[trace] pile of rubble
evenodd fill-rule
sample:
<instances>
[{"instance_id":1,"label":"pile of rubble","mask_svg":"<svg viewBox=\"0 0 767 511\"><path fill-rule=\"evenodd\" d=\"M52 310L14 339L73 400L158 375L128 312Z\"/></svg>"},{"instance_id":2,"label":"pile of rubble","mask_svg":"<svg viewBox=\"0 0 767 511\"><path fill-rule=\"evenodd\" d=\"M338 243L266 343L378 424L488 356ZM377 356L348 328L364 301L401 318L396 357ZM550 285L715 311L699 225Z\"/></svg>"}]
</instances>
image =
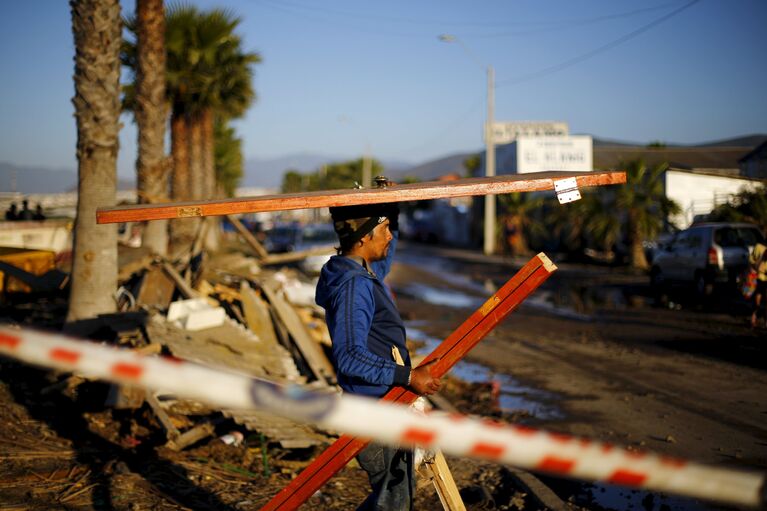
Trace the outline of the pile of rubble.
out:
<instances>
[{"instance_id":1,"label":"pile of rubble","mask_svg":"<svg viewBox=\"0 0 767 511\"><path fill-rule=\"evenodd\" d=\"M146 255L141 251L122 250L119 299L121 321L129 324L119 330L111 320L103 318L117 334L116 343L146 353L160 353L208 366L283 383L296 383L335 392L335 374L328 357L330 338L324 320L324 311L314 304L314 283L297 270L273 263L299 259L307 254L287 254L270 257L246 230L245 239L256 256L248 256L239 251L221 251L210 257L195 243L188 257L171 260ZM262 413L240 410L206 410L201 404L178 399L174 396L151 394L131 389L119 389L109 404L118 408L141 406L145 400L166 430L169 448L182 449L213 433L216 426L206 418L184 432L175 427L171 415L204 416L217 411L249 430L263 435L271 442L277 442L284 448L304 448L328 442L328 435L312 427Z\"/></svg>"}]
</instances>

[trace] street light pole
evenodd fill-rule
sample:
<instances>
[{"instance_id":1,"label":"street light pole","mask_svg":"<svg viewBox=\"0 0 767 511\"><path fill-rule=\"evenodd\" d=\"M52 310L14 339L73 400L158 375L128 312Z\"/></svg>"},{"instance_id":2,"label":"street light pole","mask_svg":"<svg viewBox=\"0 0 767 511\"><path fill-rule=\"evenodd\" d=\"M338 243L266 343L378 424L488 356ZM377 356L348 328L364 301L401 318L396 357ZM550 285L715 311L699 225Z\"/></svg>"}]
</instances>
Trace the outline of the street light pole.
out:
<instances>
[{"instance_id":1,"label":"street light pole","mask_svg":"<svg viewBox=\"0 0 767 511\"><path fill-rule=\"evenodd\" d=\"M493 131L494 117L494 68L488 64L487 69L487 115L484 129L485 149L485 176L496 176L495 148ZM483 250L485 255L490 255L494 253L496 244L495 232L496 228L496 198L494 194L485 195L484 220L484 241ZM456 42L461 45L470 57L482 67L484 67L471 50L464 44L462 40L451 34L443 34L437 37L441 41L449 43Z\"/></svg>"},{"instance_id":2,"label":"street light pole","mask_svg":"<svg viewBox=\"0 0 767 511\"><path fill-rule=\"evenodd\" d=\"M487 122L485 128L485 143L486 147L485 164L485 174L487 177L496 175L495 148L493 131L494 117L494 70L492 66L488 66L487 71ZM485 195L484 222L484 251L485 255L490 255L494 253L496 237L495 233L496 225L496 198L494 194Z\"/></svg>"}]
</instances>

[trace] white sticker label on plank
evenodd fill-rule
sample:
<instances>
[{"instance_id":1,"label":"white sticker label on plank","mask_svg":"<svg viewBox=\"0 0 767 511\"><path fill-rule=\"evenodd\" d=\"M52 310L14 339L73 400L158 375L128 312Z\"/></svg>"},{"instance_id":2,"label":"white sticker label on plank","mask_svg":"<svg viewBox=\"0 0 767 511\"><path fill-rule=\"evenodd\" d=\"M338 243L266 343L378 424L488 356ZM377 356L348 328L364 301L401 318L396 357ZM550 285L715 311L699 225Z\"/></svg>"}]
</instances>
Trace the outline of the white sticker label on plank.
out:
<instances>
[{"instance_id":1,"label":"white sticker label on plank","mask_svg":"<svg viewBox=\"0 0 767 511\"><path fill-rule=\"evenodd\" d=\"M573 177L554 181L554 187L559 203L563 204L575 201L580 199L581 195L577 187L577 180Z\"/></svg>"}]
</instances>

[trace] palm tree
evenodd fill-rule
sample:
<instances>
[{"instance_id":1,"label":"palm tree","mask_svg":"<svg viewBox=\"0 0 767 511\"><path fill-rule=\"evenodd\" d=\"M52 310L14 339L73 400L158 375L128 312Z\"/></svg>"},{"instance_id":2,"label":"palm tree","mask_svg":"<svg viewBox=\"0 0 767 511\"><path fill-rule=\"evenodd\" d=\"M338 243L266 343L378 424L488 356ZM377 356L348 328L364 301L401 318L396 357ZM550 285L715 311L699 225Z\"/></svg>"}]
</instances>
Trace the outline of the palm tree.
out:
<instances>
[{"instance_id":1,"label":"palm tree","mask_svg":"<svg viewBox=\"0 0 767 511\"><path fill-rule=\"evenodd\" d=\"M196 74L198 78L197 90L192 102L192 123L197 126L193 129L200 131L201 141L202 193L207 196L215 195L216 189L214 161L215 141L214 125L219 120L225 122L229 119L242 116L256 97L252 85L252 72L251 65L260 62L260 55L253 53L243 53L241 39L233 33L241 20L225 10L215 9L200 14L196 28L199 59L196 68Z\"/></svg>"},{"instance_id":2,"label":"palm tree","mask_svg":"<svg viewBox=\"0 0 767 511\"><path fill-rule=\"evenodd\" d=\"M709 216L711 220L716 221L745 222L750 222L761 226L762 230L767 230L767 184L764 184L752 190L744 189L734 196L729 199L728 202L717 207L713 210Z\"/></svg>"},{"instance_id":3,"label":"palm tree","mask_svg":"<svg viewBox=\"0 0 767 511\"><path fill-rule=\"evenodd\" d=\"M73 253L71 294L67 318L68 322L112 312L116 309L113 296L117 283L117 238L116 225L96 225L96 207L114 206L116 198L116 161L117 157L120 107L120 63L121 27L119 0L70 0L75 50L75 95L73 100L77 125L78 189L78 200Z\"/></svg>"},{"instance_id":4,"label":"palm tree","mask_svg":"<svg viewBox=\"0 0 767 511\"><path fill-rule=\"evenodd\" d=\"M149 203L166 202L168 197L168 167L164 149L165 129L168 109L167 105L165 69L166 65L165 38L165 17L163 0L137 0L135 27L136 38L135 115L138 131L137 183L140 202ZM159 255L166 256L168 245L168 220L158 220L147 223L143 235L143 245Z\"/></svg>"},{"instance_id":5,"label":"palm tree","mask_svg":"<svg viewBox=\"0 0 767 511\"><path fill-rule=\"evenodd\" d=\"M580 228L587 239L597 244L599 248L607 252L613 251L621 237L624 224L624 215L616 207L616 195L612 189L607 191L589 192L584 193L582 200L575 203L573 219L576 224L580 224Z\"/></svg>"},{"instance_id":6,"label":"palm tree","mask_svg":"<svg viewBox=\"0 0 767 511\"><path fill-rule=\"evenodd\" d=\"M171 111L171 157L172 163L171 186L171 195L174 201L185 201L193 198L190 162L189 103L193 94L195 77L192 66L199 59L190 49L188 42L191 38L190 34L198 16L196 7L174 4L168 9L166 21L165 43L166 47L166 92ZM170 239L172 247L184 246L191 242L197 229L198 223L192 219L184 219L170 221Z\"/></svg>"},{"instance_id":7,"label":"palm tree","mask_svg":"<svg viewBox=\"0 0 767 511\"><path fill-rule=\"evenodd\" d=\"M167 53L166 78L166 92L171 111L172 197L177 201L212 197L216 195L215 166L215 124L242 115L254 99L251 65L260 61L258 54L243 52L241 39L233 32L241 21L228 11L219 9L203 12L192 6L176 4L169 7L165 32L165 45ZM195 232L196 222L184 220L170 222L173 245L183 244ZM124 63L135 70L137 62L129 56L136 51L128 42L124 52Z\"/></svg>"},{"instance_id":8,"label":"palm tree","mask_svg":"<svg viewBox=\"0 0 767 511\"><path fill-rule=\"evenodd\" d=\"M644 240L654 238L660 233L667 218L680 211L679 206L665 195L663 176L668 167L666 163L659 164L649 169L643 160L639 159L625 163L627 182L617 190L615 200L616 210L625 212L626 218L626 238L629 249L630 265L635 268L647 269L648 265L642 244Z\"/></svg>"},{"instance_id":9,"label":"palm tree","mask_svg":"<svg viewBox=\"0 0 767 511\"><path fill-rule=\"evenodd\" d=\"M529 236L541 234L544 230L542 222L535 218L535 212L539 211L543 205L544 201L540 195L525 193L511 193L498 196L499 205L503 216L503 241L502 246L512 255L525 255L531 253L528 242Z\"/></svg>"}]
</instances>

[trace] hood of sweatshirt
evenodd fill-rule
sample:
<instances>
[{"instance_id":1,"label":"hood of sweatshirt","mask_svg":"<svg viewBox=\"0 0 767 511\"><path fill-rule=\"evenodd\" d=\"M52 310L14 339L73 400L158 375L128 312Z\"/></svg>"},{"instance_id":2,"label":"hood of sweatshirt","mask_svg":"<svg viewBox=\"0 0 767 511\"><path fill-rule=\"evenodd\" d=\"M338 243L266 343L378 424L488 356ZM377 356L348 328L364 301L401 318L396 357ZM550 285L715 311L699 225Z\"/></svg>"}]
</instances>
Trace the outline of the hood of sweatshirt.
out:
<instances>
[{"instance_id":1,"label":"hood of sweatshirt","mask_svg":"<svg viewBox=\"0 0 767 511\"><path fill-rule=\"evenodd\" d=\"M345 282L357 275L361 275L371 279L373 278L365 268L359 263L354 260L344 256L337 255L332 257L322 268L316 289L315 298L315 302L320 306L326 309L328 308L333 298Z\"/></svg>"}]
</instances>

